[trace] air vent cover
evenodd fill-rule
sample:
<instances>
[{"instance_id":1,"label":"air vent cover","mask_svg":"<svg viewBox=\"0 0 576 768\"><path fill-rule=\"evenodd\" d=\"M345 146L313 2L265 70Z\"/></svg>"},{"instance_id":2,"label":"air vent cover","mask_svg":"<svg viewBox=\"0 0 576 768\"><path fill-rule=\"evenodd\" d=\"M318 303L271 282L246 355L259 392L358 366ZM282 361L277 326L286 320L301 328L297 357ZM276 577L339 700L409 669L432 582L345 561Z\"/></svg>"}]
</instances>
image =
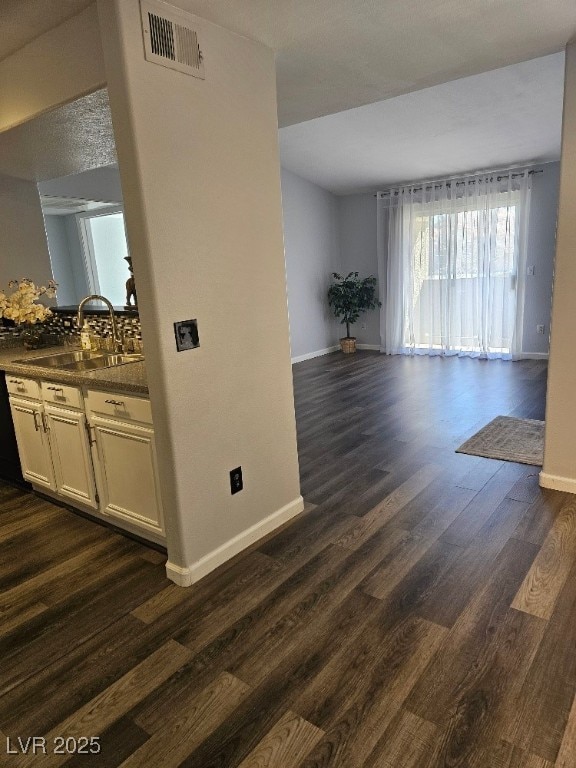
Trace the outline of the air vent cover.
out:
<instances>
[{"instance_id":1,"label":"air vent cover","mask_svg":"<svg viewBox=\"0 0 576 768\"><path fill-rule=\"evenodd\" d=\"M180 72L204 79L204 66L202 54L199 43L197 18L166 3L155 0L140 0L145 56L146 60Z\"/></svg>"}]
</instances>

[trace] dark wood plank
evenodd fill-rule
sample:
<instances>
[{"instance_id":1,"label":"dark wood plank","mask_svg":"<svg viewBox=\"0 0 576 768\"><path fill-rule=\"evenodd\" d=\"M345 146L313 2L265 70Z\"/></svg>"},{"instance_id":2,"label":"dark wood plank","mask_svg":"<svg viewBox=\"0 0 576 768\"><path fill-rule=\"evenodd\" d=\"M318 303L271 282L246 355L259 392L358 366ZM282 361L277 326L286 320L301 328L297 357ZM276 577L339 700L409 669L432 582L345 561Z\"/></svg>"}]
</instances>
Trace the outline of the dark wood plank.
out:
<instances>
[{"instance_id":1,"label":"dark wood plank","mask_svg":"<svg viewBox=\"0 0 576 768\"><path fill-rule=\"evenodd\" d=\"M569 716L568 721L565 728L562 740L555 764L555 768L571 768L574 764L576 760L576 699L575 697Z\"/></svg>"},{"instance_id":2,"label":"dark wood plank","mask_svg":"<svg viewBox=\"0 0 576 768\"><path fill-rule=\"evenodd\" d=\"M30 494L0 485L0 731L5 735L99 728L103 751L96 761L79 756L68 759L70 766L162 765L231 768L266 765L272 768L447 768L568 768L574 757L576 670L576 547L572 547L571 496L539 489L535 468L454 453L464 439L499 414L542 418L546 383L546 363L391 357L361 351L355 356L329 355L293 367L300 467L307 512L185 591L166 580L163 555ZM541 585L536 615L510 607L527 583Z\"/></svg>"},{"instance_id":3,"label":"dark wood plank","mask_svg":"<svg viewBox=\"0 0 576 768\"><path fill-rule=\"evenodd\" d=\"M524 477L527 471L525 466L506 462L484 486L482 495L476 495L470 503L443 535L444 540L462 546L469 545L502 502L507 498L519 479Z\"/></svg>"},{"instance_id":4,"label":"dark wood plank","mask_svg":"<svg viewBox=\"0 0 576 768\"><path fill-rule=\"evenodd\" d=\"M172 640L170 640L146 659L84 706L77 710L65 720L56 725L46 736L51 744L56 736L79 738L88 734L97 735L108 728L130 711L134 704L180 668L190 656L189 651ZM52 753L34 756L34 764L43 768L56 768L67 761L67 755ZM29 755L15 756L14 765L19 767L30 765Z\"/></svg>"},{"instance_id":5,"label":"dark wood plank","mask_svg":"<svg viewBox=\"0 0 576 768\"><path fill-rule=\"evenodd\" d=\"M405 710L401 710L398 715L380 739L363 765L366 768L396 768L400 766L404 768L421 768L427 759L437 739L437 727L433 724L420 718Z\"/></svg>"},{"instance_id":6,"label":"dark wood plank","mask_svg":"<svg viewBox=\"0 0 576 768\"><path fill-rule=\"evenodd\" d=\"M557 757L569 719L576 691L576 657L574 650L576 643L576 569L575 564L560 594L536 655L524 682L522 688L502 725L503 738L518 747L553 762Z\"/></svg>"},{"instance_id":7,"label":"dark wood plank","mask_svg":"<svg viewBox=\"0 0 576 768\"><path fill-rule=\"evenodd\" d=\"M34 674L2 696L0 696L0 721L12 732L19 729L23 733L44 733L50 730L127 673L134 665L147 658L169 639L169 633L158 633L128 614L107 626L77 646L72 644L60 658L42 668L38 668Z\"/></svg>"},{"instance_id":8,"label":"dark wood plank","mask_svg":"<svg viewBox=\"0 0 576 768\"><path fill-rule=\"evenodd\" d=\"M0 651L3 657L3 665L0 674L0 694L4 694L39 670L65 655L71 646L82 643L132 610L142 599L160 590L168 580L158 573L158 566L139 561L130 564L114 574L114 582L93 585L89 590L77 592L72 599L49 609L17 629L0 638Z\"/></svg>"},{"instance_id":9,"label":"dark wood plank","mask_svg":"<svg viewBox=\"0 0 576 768\"><path fill-rule=\"evenodd\" d=\"M553 613L555 604L576 559L576 499L571 499L564 504L549 533L517 593L512 605L517 609L548 620Z\"/></svg>"},{"instance_id":10,"label":"dark wood plank","mask_svg":"<svg viewBox=\"0 0 576 768\"><path fill-rule=\"evenodd\" d=\"M171 716L166 718L162 728L155 731L152 737L147 741L123 763L124 768L136 768L140 766L162 766L162 768L175 768L216 728L230 715L251 690L249 686L228 673L222 673L182 710L177 708Z\"/></svg>"},{"instance_id":11,"label":"dark wood plank","mask_svg":"<svg viewBox=\"0 0 576 768\"><path fill-rule=\"evenodd\" d=\"M322 736L323 732L299 716L291 712L286 712L249 755L242 762L238 768L253 768L264 765L273 766L282 766L282 768L296 768L301 765L301 761L315 745Z\"/></svg>"},{"instance_id":12,"label":"dark wood plank","mask_svg":"<svg viewBox=\"0 0 576 768\"><path fill-rule=\"evenodd\" d=\"M132 722L128 717L119 719L99 734L100 752L96 754L76 754L63 764L68 768L117 768L149 739L148 734Z\"/></svg>"},{"instance_id":13,"label":"dark wood plank","mask_svg":"<svg viewBox=\"0 0 576 768\"><path fill-rule=\"evenodd\" d=\"M565 503L569 498L569 494L561 493L547 489L541 489L541 494L531 505L519 523L514 533L515 537L541 546Z\"/></svg>"},{"instance_id":14,"label":"dark wood plank","mask_svg":"<svg viewBox=\"0 0 576 768\"><path fill-rule=\"evenodd\" d=\"M379 626L377 621L368 622L361 637L343 648L317 676L294 703L294 709L327 732L309 758L310 766L316 760L325 766L362 765L376 747L380 737L402 705L417 680L440 648L447 633L446 629L412 617L401 620L388 629L388 620L384 617L384 626Z\"/></svg>"},{"instance_id":15,"label":"dark wood plank","mask_svg":"<svg viewBox=\"0 0 576 768\"><path fill-rule=\"evenodd\" d=\"M270 669L263 682L243 701L230 718L214 731L192 755L182 763L182 768L207 768L218 765L236 766L246 758L285 711L290 708L287 703L293 701L316 676L320 670L341 647L342 637L359 636L363 627L362 619L373 609L369 602L374 600L360 593L352 593L346 600L326 617L321 626L317 626L281 660L277 667Z\"/></svg>"},{"instance_id":16,"label":"dark wood plank","mask_svg":"<svg viewBox=\"0 0 576 768\"><path fill-rule=\"evenodd\" d=\"M498 649L493 642L493 637L506 618L513 598L535 556L535 546L510 538L491 570L491 576L485 588L477 594L462 614L448 635L443 649L417 683L406 704L407 708L424 719L444 725L452 707L457 705L459 693L463 684L471 673L471 665L484 656L489 660ZM479 672L472 666L474 673Z\"/></svg>"},{"instance_id":17,"label":"dark wood plank","mask_svg":"<svg viewBox=\"0 0 576 768\"><path fill-rule=\"evenodd\" d=\"M460 556L428 596L420 610L420 615L436 623L451 627L473 599L485 586L492 576L494 567L494 562L508 545L509 541L519 522L526 513L527 504L509 499L505 499L480 530L470 546L462 548ZM536 546L526 542L525 552L530 552L534 558L538 550Z\"/></svg>"}]
</instances>

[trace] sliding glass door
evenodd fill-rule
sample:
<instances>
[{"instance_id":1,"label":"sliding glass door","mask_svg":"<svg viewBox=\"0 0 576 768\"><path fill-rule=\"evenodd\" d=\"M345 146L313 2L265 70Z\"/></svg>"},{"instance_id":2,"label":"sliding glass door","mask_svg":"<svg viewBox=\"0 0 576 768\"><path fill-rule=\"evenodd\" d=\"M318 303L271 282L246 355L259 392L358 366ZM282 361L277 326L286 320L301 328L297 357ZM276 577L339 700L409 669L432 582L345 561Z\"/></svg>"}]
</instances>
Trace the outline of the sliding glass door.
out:
<instances>
[{"instance_id":1,"label":"sliding glass door","mask_svg":"<svg viewBox=\"0 0 576 768\"><path fill-rule=\"evenodd\" d=\"M413 239L412 261L413 281L412 307L404 327L404 346L421 350L443 350L447 352L510 353L515 329L517 274L516 203L508 199L503 205L449 212L437 212L437 206L421 206L412 217Z\"/></svg>"},{"instance_id":2,"label":"sliding glass door","mask_svg":"<svg viewBox=\"0 0 576 768\"><path fill-rule=\"evenodd\" d=\"M379 270L381 280L387 285L383 332L383 349L389 353L463 355L511 358L521 350L526 239L530 184L528 174L509 174L505 176L476 177L400 188L380 197L382 222L379 240ZM383 246L383 231L387 231L387 244Z\"/></svg>"}]
</instances>

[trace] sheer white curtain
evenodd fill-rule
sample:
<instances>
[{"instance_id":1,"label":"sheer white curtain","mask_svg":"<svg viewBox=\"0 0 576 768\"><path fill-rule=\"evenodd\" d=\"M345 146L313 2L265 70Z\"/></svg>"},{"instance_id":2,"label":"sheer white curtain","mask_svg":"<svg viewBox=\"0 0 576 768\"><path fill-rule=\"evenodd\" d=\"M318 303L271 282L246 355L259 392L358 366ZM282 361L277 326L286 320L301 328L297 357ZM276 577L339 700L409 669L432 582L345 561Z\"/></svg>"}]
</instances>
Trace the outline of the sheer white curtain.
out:
<instances>
[{"instance_id":1,"label":"sheer white curtain","mask_svg":"<svg viewBox=\"0 0 576 768\"><path fill-rule=\"evenodd\" d=\"M379 280L386 289L386 300L381 316L381 350L389 354L467 355L479 357L512 359L521 353L527 225L529 213L531 175L527 172L501 173L400 187L378 195L378 226Z\"/></svg>"}]
</instances>

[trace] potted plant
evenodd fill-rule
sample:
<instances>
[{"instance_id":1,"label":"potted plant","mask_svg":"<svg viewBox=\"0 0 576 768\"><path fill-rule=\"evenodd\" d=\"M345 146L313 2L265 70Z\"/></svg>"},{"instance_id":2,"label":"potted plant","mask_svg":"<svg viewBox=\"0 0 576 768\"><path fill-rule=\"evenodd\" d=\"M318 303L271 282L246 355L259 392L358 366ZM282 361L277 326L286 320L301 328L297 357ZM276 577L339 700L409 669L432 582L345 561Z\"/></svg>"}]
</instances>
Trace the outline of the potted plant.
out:
<instances>
[{"instance_id":1,"label":"potted plant","mask_svg":"<svg viewBox=\"0 0 576 768\"><path fill-rule=\"evenodd\" d=\"M340 323L346 325L346 337L340 339L340 345L343 353L354 353L356 349L356 338L350 335L350 325L356 322L361 315L368 310L380 307L381 303L376 297L376 288L377 278L373 276L360 278L358 272L350 272L346 277L336 273L332 273L335 282L328 289L328 302L337 318L341 318Z\"/></svg>"},{"instance_id":2,"label":"potted plant","mask_svg":"<svg viewBox=\"0 0 576 768\"><path fill-rule=\"evenodd\" d=\"M47 306L36 302L42 296L54 298L57 285L51 279L47 286L37 287L30 279L24 278L19 281L13 280L9 282L8 287L11 293L5 293L0 288L0 317L13 321L20 330L20 336L26 349L34 349L41 345L41 331L34 327L37 322L42 322L53 313Z\"/></svg>"}]
</instances>

